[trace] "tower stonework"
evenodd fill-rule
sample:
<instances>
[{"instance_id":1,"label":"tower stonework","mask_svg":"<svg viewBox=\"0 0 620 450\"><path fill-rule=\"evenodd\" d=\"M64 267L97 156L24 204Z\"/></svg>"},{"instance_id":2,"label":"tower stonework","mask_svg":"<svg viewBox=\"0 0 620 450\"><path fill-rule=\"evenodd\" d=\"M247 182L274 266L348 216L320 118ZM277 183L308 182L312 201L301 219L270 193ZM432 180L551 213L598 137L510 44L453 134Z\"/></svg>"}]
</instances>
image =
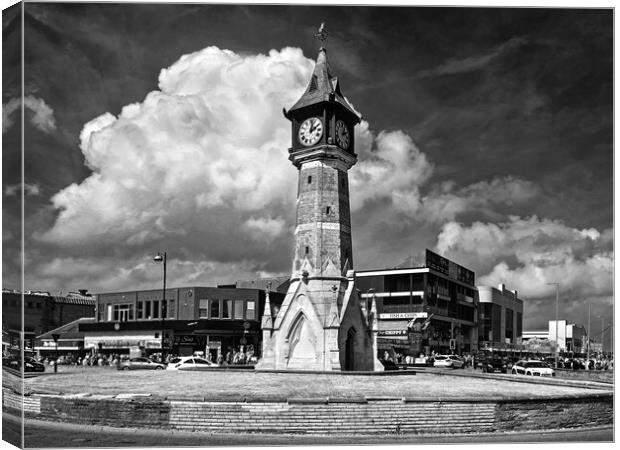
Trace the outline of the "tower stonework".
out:
<instances>
[{"instance_id":1,"label":"tower stonework","mask_svg":"<svg viewBox=\"0 0 620 450\"><path fill-rule=\"evenodd\" d=\"M257 369L334 370L383 370L376 357L376 331L372 325L372 314L364 310L354 283L348 171L358 160L354 150L354 127L362 119L343 96L337 77L333 76L327 60L327 51L321 47L309 84L301 98L284 114L291 121L292 145L289 151L289 158L298 171L295 238L291 280L289 289L281 307L275 316L266 309L263 318L263 351Z\"/></svg>"}]
</instances>

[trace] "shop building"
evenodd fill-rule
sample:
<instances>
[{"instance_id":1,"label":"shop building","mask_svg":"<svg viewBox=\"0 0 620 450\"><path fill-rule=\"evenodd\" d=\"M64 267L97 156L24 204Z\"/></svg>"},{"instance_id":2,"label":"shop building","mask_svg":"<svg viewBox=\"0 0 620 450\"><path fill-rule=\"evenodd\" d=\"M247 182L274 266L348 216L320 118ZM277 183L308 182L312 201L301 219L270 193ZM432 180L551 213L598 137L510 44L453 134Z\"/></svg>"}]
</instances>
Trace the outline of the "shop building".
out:
<instances>
[{"instance_id":1,"label":"shop building","mask_svg":"<svg viewBox=\"0 0 620 450\"><path fill-rule=\"evenodd\" d=\"M417 356L421 353L468 353L478 349L477 310L477 294L474 272L426 249L425 265L418 267L360 271L356 271L356 283L362 298L366 300L365 306L369 311L373 298L376 303L378 318L378 344L379 356L388 353L399 353L405 356Z\"/></svg>"},{"instance_id":2,"label":"shop building","mask_svg":"<svg viewBox=\"0 0 620 450\"><path fill-rule=\"evenodd\" d=\"M166 289L164 299L162 289L97 294L96 322L80 324L79 330L84 332L84 348L107 354L117 353L121 354L134 353L149 354L162 352L162 347L166 354L189 355L198 352L214 360L232 350L239 350L257 355L260 350L260 320L265 302L265 291L258 289L207 287L184 287ZM270 295L272 303L281 304L283 295L273 291Z\"/></svg>"},{"instance_id":3,"label":"shop building","mask_svg":"<svg viewBox=\"0 0 620 450\"><path fill-rule=\"evenodd\" d=\"M35 337L82 317L94 317L96 299L84 290L77 292L70 292L65 295L52 296L49 292L33 291L21 292L14 290L3 289L2 296L2 345L4 354L19 352L22 348L21 339L23 335L23 351L30 352L35 352Z\"/></svg>"},{"instance_id":4,"label":"shop building","mask_svg":"<svg viewBox=\"0 0 620 450\"><path fill-rule=\"evenodd\" d=\"M79 331L79 324L94 323L95 317L87 317L75 320L38 336L35 341L35 351L42 357L51 357L55 358L61 355L84 356L87 352L84 345L84 332Z\"/></svg>"},{"instance_id":5,"label":"shop building","mask_svg":"<svg viewBox=\"0 0 620 450\"><path fill-rule=\"evenodd\" d=\"M557 337L556 334L556 321L551 319L548 323L548 332L549 340L557 343L559 351L562 353L586 353L588 337L586 327L569 323L565 320L557 320Z\"/></svg>"},{"instance_id":6,"label":"shop building","mask_svg":"<svg viewBox=\"0 0 620 450\"><path fill-rule=\"evenodd\" d=\"M518 298L517 290L508 290L503 283L496 288L491 286L477 286L479 299L478 312L478 340L481 349L500 351L521 350L523 339L523 301Z\"/></svg>"}]
</instances>

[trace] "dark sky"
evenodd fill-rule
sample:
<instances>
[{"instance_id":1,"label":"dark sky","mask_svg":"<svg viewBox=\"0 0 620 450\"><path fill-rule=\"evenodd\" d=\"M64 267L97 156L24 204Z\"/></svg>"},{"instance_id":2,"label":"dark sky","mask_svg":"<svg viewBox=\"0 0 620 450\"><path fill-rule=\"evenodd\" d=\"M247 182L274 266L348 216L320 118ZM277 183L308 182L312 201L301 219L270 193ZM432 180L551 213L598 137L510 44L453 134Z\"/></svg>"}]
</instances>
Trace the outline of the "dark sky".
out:
<instances>
[{"instance_id":1,"label":"dark sky","mask_svg":"<svg viewBox=\"0 0 620 450\"><path fill-rule=\"evenodd\" d=\"M327 22L329 62L344 92L366 121L357 129L359 164L350 171L355 268L360 269L392 267L430 247L474 271L480 284L506 283L526 300L525 329L544 328L553 310L554 291L548 282L561 281L564 317L582 324L590 301L594 317L610 316L613 303L613 127L612 120L613 20L612 9L281 6L126 4L25 4L25 43L25 289L52 291L87 288L95 292L158 286L161 270L149 263L149 254L168 249L171 285L212 284L290 270L296 172L287 160L288 141L273 130L289 130L280 108L289 108L304 88L319 46L313 36L320 22ZM19 113L12 99L20 98L19 9L3 11L3 287L19 288L19 152ZM123 108L133 103L141 112L136 116ZM302 50L303 54L283 52L286 47Z\"/></svg>"}]
</instances>

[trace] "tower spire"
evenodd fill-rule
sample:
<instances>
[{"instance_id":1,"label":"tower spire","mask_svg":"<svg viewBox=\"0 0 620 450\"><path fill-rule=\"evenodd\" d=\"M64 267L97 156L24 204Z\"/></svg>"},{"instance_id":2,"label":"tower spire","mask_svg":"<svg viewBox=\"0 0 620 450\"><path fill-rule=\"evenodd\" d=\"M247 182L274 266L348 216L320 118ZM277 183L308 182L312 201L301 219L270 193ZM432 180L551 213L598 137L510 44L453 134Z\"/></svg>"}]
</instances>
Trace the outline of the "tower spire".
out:
<instances>
[{"instance_id":1,"label":"tower spire","mask_svg":"<svg viewBox=\"0 0 620 450\"><path fill-rule=\"evenodd\" d=\"M322 22L315 36L321 43L321 49L324 49L324 43L327 39L328 33L325 29L325 22Z\"/></svg>"}]
</instances>

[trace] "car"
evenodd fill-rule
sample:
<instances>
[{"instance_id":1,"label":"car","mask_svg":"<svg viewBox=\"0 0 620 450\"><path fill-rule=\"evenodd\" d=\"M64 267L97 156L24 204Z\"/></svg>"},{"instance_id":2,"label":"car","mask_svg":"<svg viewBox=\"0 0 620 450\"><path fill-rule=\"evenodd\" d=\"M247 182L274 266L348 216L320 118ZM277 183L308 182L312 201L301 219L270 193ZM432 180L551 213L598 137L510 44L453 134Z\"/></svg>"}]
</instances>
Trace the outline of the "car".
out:
<instances>
[{"instance_id":1,"label":"car","mask_svg":"<svg viewBox=\"0 0 620 450\"><path fill-rule=\"evenodd\" d=\"M506 361L501 358L497 357L490 357L482 360L482 371L485 373L492 373L496 372L507 373L507 365Z\"/></svg>"},{"instance_id":2,"label":"car","mask_svg":"<svg viewBox=\"0 0 620 450\"><path fill-rule=\"evenodd\" d=\"M217 364L212 362L205 359L192 356L188 356L186 357L176 357L170 360L167 366L167 370L203 370L207 369L211 367L218 367Z\"/></svg>"},{"instance_id":3,"label":"car","mask_svg":"<svg viewBox=\"0 0 620 450\"><path fill-rule=\"evenodd\" d=\"M45 365L37 361L30 357L25 357L23 365L24 372L45 372ZM14 357L2 357L2 365L9 368L19 371L22 364L20 358Z\"/></svg>"},{"instance_id":4,"label":"car","mask_svg":"<svg viewBox=\"0 0 620 450\"><path fill-rule=\"evenodd\" d=\"M537 376L550 377L556 375L554 369L548 366L544 361L534 360L520 360L513 365L511 372L513 374L519 374L531 376Z\"/></svg>"},{"instance_id":5,"label":"car","mask_svg":"<svg viewBox=\"0 0 620 450\"><path fill-rule=\"evenodd\" d=\"M383 366L385 371L399 370L398 366L392 361L390 360L383 359L379 359L379 360Z\"/></svg>"},{"instance_id":6,"label":"car","mask_svg":"<svg viewBox=\"0 0 620 450\"><path fill-rule=\"evenodd\" d=\"M464 368L465 362L456 355L436 355L434 358L433 367L456 368Z\"/></svg>"},{"instance_id":7,"label":"car","mask_svg":"<svg viewBox=\"0 0 620 450\"><path fill-rule=\"evenodd\" d=\"M119 363L118 370L162 370L167 367L163 364L152 361L150 359L142 357L135 357L125 360L124 360Z\"/></svg>"}]
</instances>

